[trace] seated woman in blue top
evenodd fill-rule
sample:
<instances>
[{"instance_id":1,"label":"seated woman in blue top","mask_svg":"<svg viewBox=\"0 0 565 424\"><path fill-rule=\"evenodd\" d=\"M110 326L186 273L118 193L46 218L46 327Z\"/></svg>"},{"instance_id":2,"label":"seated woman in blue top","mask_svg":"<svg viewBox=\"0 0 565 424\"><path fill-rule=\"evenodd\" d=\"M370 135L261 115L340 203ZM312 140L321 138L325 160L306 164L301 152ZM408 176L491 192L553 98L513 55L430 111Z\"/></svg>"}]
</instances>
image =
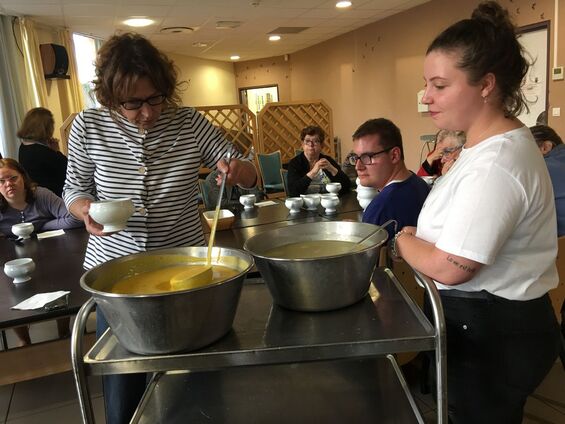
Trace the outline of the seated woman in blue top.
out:
<instances>
[{"instance_id":1,"label":"seated woman in blue top","mask_svg":"<svg viewBox=\"0 0 565 424\"><path fill-rule=\"evenodd\" d=\"M40 187L33 183L27 173L19 163L12 159L0 159L0 232L8 237L12 235L11 229L12 225L23 222L33 223L35 232L59 229L66 229L84 226L83 222L74 218L67 210L62 199L46 188Z\"/></svg>"},{"instance_id":2,"label":"seated woman in blue top","mask_svg":"<svg viewBox=\"0 0 565 424\"><path fill-rule=\"evenodd\" d=\"M75 219L67 210L62 199L46 188L36 186L19 163L12 159L0 159L0 235L9 236L13 235L11 231L12 225L23 222L31 222L34 226L34 231L75 228L82 226L83 222ZM13 329L17 337L19 346L29 345L31 342L27 327L17 327ZM66 337L69 332L69 318L57 319L59 337Z\"/></svg>"},{"instance_id":3,"label":"seated woman in blue top","mask_svg":"<svg viewBox=\"0 0 565 424\"><path fill-rule=\"evenodd\" d=\"M348 177L334 159L321 153L325 136L324 130L317 126L308 126L301 131L300 137L302 141L303 152L299 154L290 161L288 165L288 177L289 195L293 197L309 193L319 193L324 191L325 184L332 182L337 182L341 183L341 195L349 190L351 183Z\"/></svg>"}]
</instances>

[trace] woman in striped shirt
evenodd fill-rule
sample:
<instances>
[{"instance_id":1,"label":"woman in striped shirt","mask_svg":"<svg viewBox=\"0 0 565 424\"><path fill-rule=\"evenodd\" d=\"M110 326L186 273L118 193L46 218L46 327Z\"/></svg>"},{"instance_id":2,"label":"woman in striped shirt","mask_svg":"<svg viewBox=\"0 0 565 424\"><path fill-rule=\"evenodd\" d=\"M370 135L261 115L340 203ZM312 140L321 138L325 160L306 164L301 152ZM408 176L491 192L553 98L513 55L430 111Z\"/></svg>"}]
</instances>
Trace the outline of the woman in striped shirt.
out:
<instances>
[{"instance_id":1,"label":"woman in striped shirt","mask_svg":"<svg viewBox=\"0 0 565 424\"><path fill-rule=\"evenodd\" d=\"M176 70L172 62L141 35L127 33L110 38L99 50L96 62L96 76L94 92L102 108L85 110L75 118L69 138L69 157L64 199L70 211L83 220L90 235L84 264L87 269L117 257L146 250L205 244L197 207L197 183L199 166L204 165L227 173L227 183L250 187L256 184L256 170L250 162L235 159L228 164L222 159L231 148L231 144L195 109L181 106ZM129 421L145 387L145 375L106 377L104 383L107 419L108 424ZM115 198L130 197L136 208L124 231L111 234L103 233L103 227L88 215L90 202ZM98 330L100 335L107 326L100 314Z\"/></svg>"}]
</instances>

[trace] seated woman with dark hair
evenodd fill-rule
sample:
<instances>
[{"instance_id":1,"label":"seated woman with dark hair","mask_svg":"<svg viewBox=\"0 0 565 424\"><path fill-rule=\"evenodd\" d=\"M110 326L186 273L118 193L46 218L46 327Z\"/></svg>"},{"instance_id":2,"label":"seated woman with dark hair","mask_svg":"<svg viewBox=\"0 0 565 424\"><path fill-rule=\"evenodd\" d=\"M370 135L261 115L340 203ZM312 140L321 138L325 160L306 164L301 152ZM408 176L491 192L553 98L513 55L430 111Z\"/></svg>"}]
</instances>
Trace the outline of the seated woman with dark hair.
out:
<instances>
[{"instance_id":1,"label":"seated woman with dark hair","mask_svg":"<svg viewBox=\"0 0 565 424\"><path fill-rule=\"evenodd\" d=\"M23 222L33 223L35 232L49 230L74 228L83 226L83 222L74 218L67 210L62 199L46 188L36 186L21 165L13 159L0 159L0 233L7 236L12 235L11 229L12 225Z\"/></svg>"},{"instance_id":2,"label":"seated woman with dark hair","mask_svg":"<svg viewBox=\"0 0 565 424\"><path fill-rule=\"evenodd\" d=\"M308 126L302 130L300 136L302 143L303 152L299 154L290 161L288 165L288 177L289 195L293 197L308 193L319 193L323 191L325 184L332 182L337 182L341 183L341 189L340 194L347 192L350 188L351 183L348 177L334 159L321 153L325 135L324 131L319 126Z\"/></svg>"},{"instance_id":3,"label":"seated woman with dark hair","mask_svg":"<svg viewBox=\"0 0 565 424\"><path fill-rule=\"evenodd\" d=\"M59 144L57 139L53 138L54 128L54 121L53 114L47 109L39 107L29 110L25 116L17 135L22 141L19 150L19 162L27 172L32 179L39 185L48 189L61 198L66 175L67 163L67 158L59 150Z\"/></svg>"},{"instance_id":4,"label":"seated woman with dark hair","mask_svg":"<svg viewBox=\"0 0 565 424\"><path fill-rule=\"evenodd\" d=\"M75 228L82 226L83 222L75 219L67 210L62 199L46 188L36 186L19 163L12 159L0 159L0 235L12 236L11 228L15 223L28 222L34 224L34 231ZM23 346L31 343L27 327L18 327L14 328L18 341L18 345ZM57 319L58 337L66 337L69 333L69 318Z\"/></svg>"}]
</instances>

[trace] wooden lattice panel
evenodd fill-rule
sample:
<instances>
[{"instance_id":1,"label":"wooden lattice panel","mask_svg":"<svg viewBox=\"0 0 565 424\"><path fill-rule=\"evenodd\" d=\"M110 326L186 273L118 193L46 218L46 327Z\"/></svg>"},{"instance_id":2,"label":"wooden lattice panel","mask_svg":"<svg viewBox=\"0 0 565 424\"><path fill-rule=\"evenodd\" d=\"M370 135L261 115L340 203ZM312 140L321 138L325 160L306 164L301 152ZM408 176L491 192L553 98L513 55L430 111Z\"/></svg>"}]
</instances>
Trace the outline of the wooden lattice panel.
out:
<instances>
[{"instance_id":1,"label":"wooden lattice panel","mask_svg":"<svg viewBox=\"0 0 565 424\"><path fill-rule=\"evenodd\" d=\"M268 153L280 150L283 162L287 162L294 157L297 149L301 149L300 133L303 128L310 125L316 125L322 128L326 134L326 138L323 148L323 153L335 158L333 139L333 127L332 112L328 105L320 99L313 101L267 103L258 116L259 138L259 152Z\"/></svg>"},{"instance_id":2,"label":"wooden lattice panel","mask_svg":"<svg viewBox=\"0 0 565 424\"><path fill-rule=\"evenodd\" d=\"M255 152L259 150L257 139L257 127L255 114L248 108L244 105L240 104L238 105L229 105L217 106L197 107L196 109L201 113L215 126L222 132L227 139L236 145L240 152L247 156L253 146Z\"/></svg>"}]
</instances>

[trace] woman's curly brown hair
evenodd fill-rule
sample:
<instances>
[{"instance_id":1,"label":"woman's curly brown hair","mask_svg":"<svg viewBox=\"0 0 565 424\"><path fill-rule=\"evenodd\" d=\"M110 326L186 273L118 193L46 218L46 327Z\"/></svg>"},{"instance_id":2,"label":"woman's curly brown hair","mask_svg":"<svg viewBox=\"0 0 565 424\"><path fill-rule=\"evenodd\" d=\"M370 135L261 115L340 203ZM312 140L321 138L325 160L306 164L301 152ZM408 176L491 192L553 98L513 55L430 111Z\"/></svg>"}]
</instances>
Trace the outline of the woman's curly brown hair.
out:
<instances>
[{"instance_id":1,"label":"woman's curly brown hair","mask_svg":"<svg viewBox=\"0 0 565 424\"><path fill-rule=\"evenodd\" d=\"M112 111L118 111L121 103L132 91L135 83L142 78L148 78L156 89L166 96L166 106L174 108L179 107L182 102L179 92L178 73L173 61L160 51L143 36L133 33L126 33L115 35L106 41L98 51L95 66L96 78L94 82L94 93L99 103Z\"/></svg>"}]
</instances>

